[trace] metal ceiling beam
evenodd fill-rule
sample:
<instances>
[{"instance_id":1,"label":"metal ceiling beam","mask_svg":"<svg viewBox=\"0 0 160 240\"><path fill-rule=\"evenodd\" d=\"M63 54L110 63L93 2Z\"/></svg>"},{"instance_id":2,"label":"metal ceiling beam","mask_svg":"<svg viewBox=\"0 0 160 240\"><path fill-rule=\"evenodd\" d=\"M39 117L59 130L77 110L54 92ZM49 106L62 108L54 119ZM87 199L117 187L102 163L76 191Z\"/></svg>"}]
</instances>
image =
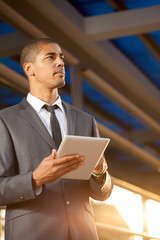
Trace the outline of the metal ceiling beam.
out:
<instances>
[{"instance_id":1,"label":"metal ceiling beam","mask_svg":"<svg viewBox=\"0 0 160 240\"><path fill-rule=\"evenodd\" d=\"M50 37L38 28L36 27L30 22L22 16L19 14L7 4L1 0L0 1L0 16L6 21L11 23L11 25L15 26L17 29L17 25L19 30L19 31L23 33L26 36L31 38L35 38ZM66 57L66 61L67 61L71 64L77 64L79 63L78 59L66 50L67 49L62 48L64 53Z\"/></svg>"},{"instance_id":2,"label":"metal ceiling beam","mask_svg":"<svg viewBox=\"0 0 160 240\"><path fill-rule=\"evenodd\" d=\"M153 119L149 116L146 113L133 103L123 95L120 93L110 85L103 79L101 78L96 74L92 71L88 69L87 69L83 71L82 70L82 75L97 89L117 104L123 107L126 111L130 112L131 111L128 111L132 109L132 113L143 123L151 129L157 134L160 135L160 124Z\"/></svg>"},{"instance_id":3,"label":"metal ceiling beam","mask_svg":"<svg viewBox=\"0 0 160 240\"><path fill-rule=\"evenodd\" d=\"M52 2L52 7L57 7L55 8L61 9L62 12L65 16L67 12L67 16L69 20L69 21L73 22L76 26L77 27L82 31L83 31L83 29L84 23L82 15L75 7L71 5L68 1L64 0L58 1L60 0L50 0L51 4ZM64 26L63 20L60 24ZM57 11L54 11L55 14L58 14ZM55 16L56 18L60 16L59 15ZM31 2L27 0L26 0L24 1ZM74 34L74 31L73 32Z\"/></svg>"},{"instance_id":4,"label":"metal ceiling beam","mask_svg":"<svg viewBox=\"0 0 160 240\"><path fill-rule=\"evenodd\" d=\"M147 33L143 34L138 34L137 37L138 37L140 41L142 41L145 46L146 46L153 56L155 56L158 61L160 61L160 47L152 37ZM128 10L126 6L125 5L122 0L106 0L107 3L116 11Z\"/></svg>"},{"instance_id":5,"label":"metal ceiling beam","mask_svg":"<svg viewBox=\"0 0 160 240\"><path fill-rule=\"evenodd\" d=\"M150 153L160 158L160 148L157 147L159 146L155 147L157 146L153 143L145 143L144 146Z\"/></svg>"},{"instance_id":6,"label":"metal ceiling beam","mask_svg":"<svg viewBox=\"0 0 160 240\"><path fill-rule=\"evenodd\" d=\"M11 57L17 55L19 55L22 48L26 43L29 39L21 34L22 33L17 32L15 33L13 33L0 35L0 57Z\"/></svg>"},{"instance_id":7,"label":"metal ceiling beam","mask_svg":"<svg viewBox=\"0 0 160 240\"><path fill-rule=\"evenodd\" d=\"M160 47L149 34L140 34L142 35L138 35L138 37L149 50L153 55L153 57L154 55L159 62L160 60ZM160 30L160 27L159 28Z\"/></svg>"},{"instance_id":8,"label":"metal ceiling beam","mask_svg":"<svg viewBox=\"0 0 160 240\"><path fill-rule=\"evenodd\" d=\"M159 5L157 6L156 6L144 8L132 10L122 11L114 13L97 16L85 17L84 20L84 32L89 36L95 41L99 41L103 40L116 38L124 36L135 35L158 30L160 29L160 5Z\"/></svg>"},{"instance_id":9,"label":"metal ceiling beam","mask_svg":"<svg viewBox=\"0 0 160 240\"><path fill-rule=\"evenodd\" d=\"M85 108L93 115L97 117L95 118L101 119L105 124L109 123L114 122L115 126L116 124L118 128L122 128L125 131L127 131L133 128L125 124L122 120L119 119L118 120L116 116L110 113L105 110L98 104L89 99L87 96L83 95L84 108ZM60 89L59 90L60 95L66 94L70 94L70 86L66 85L64 85L66 86Z\"/></svg>"},{"instance_id":10,"label":"metal ceiling beam","mask_svg":"<svg viewBox=\"0 0 160 240\"><path fill-rule=\"evenodd\" d=\"M156 141L159 141L160 139L160 138L152 133L148 130L134 130L130 131L127 131L122 135L126 138L132 142L137 144L142 143L145 149L155 156L160 157L160 149L157 144L156 146Z\"/></svg>"},{"instance_id":11,"label":"metal ceiling beam","mask_svg":"<svg viewBox=\"0 0 160 240\"><path fill-rule=\"evenodd\" d=\"M116 71L120 76L119 81L120 81L122 85L122 90L124 87L124 85L128 87L133 94L134 98L132 101L139 106L144 109L145 109L146 112L151 110L150 115L154 118L153 111L157 114L158 114L157 110L160 103L160 92L158 88L151 82L149 78L147 78L145 74L138 69L134 63L129 60L127 56L126 56L110 42L108 41L104 41L99 43L98 44L105 53L115 62L109 66L111 71ZM125 90L125 94L127 97L127 93ZM159 111L159 116L158 118L160 119L160 113ZM131 92L128 93L131 94Z\"/></svg>"},{"instance_id":12,"label":"metal ceiling beam","mask_svg":"<svg viewBox=\"0 0 160 240\"><path fill-rule=\"evenodd\" d=\"M128 131L126 130L132 129L132 127L126 124L121 120L117 118L114 114L110 113L99 105L99 104L93 101L86 97L84 97L84 107L95 116L100 119L106 124L113 123L115 124L117 128L122 129L124 130L122 131Z\"/></svg>"},{"instance_id":13,"label":"metal ceiling beam","mask_svg":"<svg viewBox=\"0 0 160 240\"><path fill-rule=\"evenodd\" d=\"M154 40L148 33L146 35L146 33L144 34L138 34L137 36L143 43L153 55L154 56L156 57L159 62L160 60L160 48L159 46ZM111 7L116 11L128 10L126 6L125 5L122 0L106 0Z\"/></svg>"},{"instance_id":14,"label":"metal ceiling beam","mask_svg":"<svg viewBox=\"0 0 160 240\"><path fill-rule=\"evenodd\" d=\"M22 94L27 94L29 91L29 85L27 79L14 71L10 69L4 65L0 63L0 82L6 86L13 89L14 90Z\"/></svg>"},{"instance_id":15,"label":"metal ceiling beam","mask_svg":"<svg viewBox=\"0 0 160 240\"><path fill-rule=\"evenodd\" d=\"M123 136L127 138L131 141L135 143L145 143L149 142L148 143L152 142L159 141L160 139L159 135L155 134L148 129L142 129L144 130L140 129L136 130L135 129L133 130L125 131L123 134Z\"/></svg>"},{"instance_id":16,"label":"metal ceiling beam","mask_svg":"<svg viewBox=\"0 0 160 240\"><path fill-rule=\"evenodd\" d=\"M118 186L133 192L141 195L144 197L147 197L145 198L150 199L160 202L160 196L149 191L143 189L139 187L124 181L120 179L114 177L114 184Z\"/></svg>"},{"instance_id":17,"label":"metal ceiling beam","mask_svg":"<svg viewBox=\"0 0 160 240\"><path fill-rule=\"evenodd\" d=\"M133 156L140 161L152 167L158 171L159 173L160 171L160 160L154 156L153 156L131 142L125 138L118 134L106 127L101 124L98 123L98 128L100 132L100 134L109 138L116 144L117 148L124 151L124 152L128 153L132 156Z\"/></svg>"}]
</instances>

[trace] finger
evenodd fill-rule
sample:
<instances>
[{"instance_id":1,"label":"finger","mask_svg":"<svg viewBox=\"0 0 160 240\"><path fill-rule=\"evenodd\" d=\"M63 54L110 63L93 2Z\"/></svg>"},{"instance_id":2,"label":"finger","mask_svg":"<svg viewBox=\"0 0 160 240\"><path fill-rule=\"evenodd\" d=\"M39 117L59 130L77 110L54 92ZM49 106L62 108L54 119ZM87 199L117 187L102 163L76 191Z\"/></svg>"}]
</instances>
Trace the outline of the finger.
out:
<instances>
[{"instance_id":1,"label":"finger","mask_svg":"<svg viewBox=\"0 0 160 240\"><path fill-rule=\"evenodd\" d=\"M66 163L74 161L78 161L80 157L81 158L82 157L77 154L76 155L72 155L66 156L59 158L58 158L53 162L57 165L60 165Z\"/></svg>"},{"instance_id":2,"label":"finger","mask_svg":"<svg viewBox=\"0 0 160 240\"><path fill-rule=\"evenodd\" d=\"M72 160L73 161L64 162L63 164L55 166L57 167L57 171L60 172L62 172L70 170L71 171L76 168L79 167L79 166L84 164L84 157L80 157L80 158ZM66 170L67 168L68 170Z\"/></svg>"},{"instance_id":3,"label":"finger","mask_svg":"<svg viewBox=\"0 0 160 240\"><path fill-rule=\"evenodd\" d=\"M53 149L52 151L52 155L51 153L53 159L57 158L56 157L56 149Z\"/></svg>"},{"instance_id":4,"label":"finger","mask_svg":"<svg viewBox=\"0 0 160 240\"><path fill-rule=\"evenodd\" d=\"M72 165L70 162L70 165L66 165L64 168L59 170L60 177L61 176L62 176L67 173L77 169L82 165L84 164L84 162L82 163L83 162L75 163L72 162Z\"/></svg>"},{"instance_id":5,"label":"finger","mask_svg":"<svg viewBox=\"0 0 160 240\"><path fill-rule=\"evenodd\" d=\"M65 168L68 167L72 167L73 166L74 168L75 165L79 166L84 164L84 157L79 157L78 159L74 159L71 161L66 162L62 165L64 169Z\"/></svg>"}]
</instances>

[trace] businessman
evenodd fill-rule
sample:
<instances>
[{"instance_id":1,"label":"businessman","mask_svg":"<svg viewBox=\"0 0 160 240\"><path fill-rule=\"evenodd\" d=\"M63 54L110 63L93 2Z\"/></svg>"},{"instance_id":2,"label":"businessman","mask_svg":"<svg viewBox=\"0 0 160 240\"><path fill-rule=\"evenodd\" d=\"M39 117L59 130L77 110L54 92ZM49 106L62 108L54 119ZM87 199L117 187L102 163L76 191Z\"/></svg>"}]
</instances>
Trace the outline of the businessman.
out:
<instances>
[{"instance_id":1,"label":"businessman","mask_svg":"<svg viewBox=\"0 0 160 240\"><path fill-rule=\"evenodd\" d=\"M65 134L83 136L98 137L98 132L94 118L90 115L68 105L63 102L58 94L58 89L65 85L65 78L64 57L62 52L60 46L51 39L46 38L31 40L22 50L20 58L21 65L29 81L30 91L27 96L18 104L0 111L0 134L1 138L0 155L0 205L6 205L5 230L5 240L98 240L92 209L89 201L89 197L99 200L104 200L108 198L111 193L113 186L112 179L107 170L107 164L104 158L101 158L94 170L89 180L69 180L61 178L64 174L80 167L85 162L85 156L81 156L77 153L59 158L55 156L60 142L63 138ZM52 125L54 121L56 128Z\"/></svg>"}]
</instances>

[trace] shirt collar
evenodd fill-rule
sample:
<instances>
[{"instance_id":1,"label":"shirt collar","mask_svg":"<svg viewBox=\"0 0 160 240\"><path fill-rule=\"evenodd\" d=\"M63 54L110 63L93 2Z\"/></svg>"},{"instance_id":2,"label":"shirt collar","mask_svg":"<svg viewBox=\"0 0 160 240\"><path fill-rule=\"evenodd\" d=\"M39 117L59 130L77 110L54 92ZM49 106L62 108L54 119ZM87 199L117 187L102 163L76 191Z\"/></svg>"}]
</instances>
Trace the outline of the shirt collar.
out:
<instances>
[{"instance_id":1,"label":"shirt collar","mask_svg":"<svg viewBox=\"0 0 160 240\"><path fill-rule=\"evenodd\" d=\"M36 97L29 93L28 94L26 99L37 112L41 112L40 111L44 105L45 104L49 105L49 104ZM64 111L62 104L62 101L60 96L58 96L58 98L53 105L56 105L54 104L58 105L58 106L63 113Z\"/></svg>"}]
</instances>

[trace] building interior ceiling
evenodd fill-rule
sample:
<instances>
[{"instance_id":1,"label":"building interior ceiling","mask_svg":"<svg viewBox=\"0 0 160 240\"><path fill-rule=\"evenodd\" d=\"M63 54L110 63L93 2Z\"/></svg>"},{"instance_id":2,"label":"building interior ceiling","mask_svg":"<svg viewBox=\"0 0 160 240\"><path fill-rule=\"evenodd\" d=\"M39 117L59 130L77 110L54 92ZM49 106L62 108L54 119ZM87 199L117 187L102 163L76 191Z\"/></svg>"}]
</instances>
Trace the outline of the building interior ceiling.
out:
<instances>
[{"instance_id":1,"label":"building interior ceiling","mask_svg":"<svg viewBox=\"0 0 160 240\"><path fill-rule=\"evenodd\" d=\"M29 90L28 82L24 75L19 63L19 54L25 43L34 38L51 37L60 44L65 55L66 67L66 86L59 91L63 100L91 114L96 118L101 137L109 137L111 141L105 153L110 172L117 184L127 186L131 185L160 196L160 72L160 0L143 0L139 1L123 0L60 0L13 0L0 0L0 109L17 103L26 95Z\"/></svg>"}]
</instances>

